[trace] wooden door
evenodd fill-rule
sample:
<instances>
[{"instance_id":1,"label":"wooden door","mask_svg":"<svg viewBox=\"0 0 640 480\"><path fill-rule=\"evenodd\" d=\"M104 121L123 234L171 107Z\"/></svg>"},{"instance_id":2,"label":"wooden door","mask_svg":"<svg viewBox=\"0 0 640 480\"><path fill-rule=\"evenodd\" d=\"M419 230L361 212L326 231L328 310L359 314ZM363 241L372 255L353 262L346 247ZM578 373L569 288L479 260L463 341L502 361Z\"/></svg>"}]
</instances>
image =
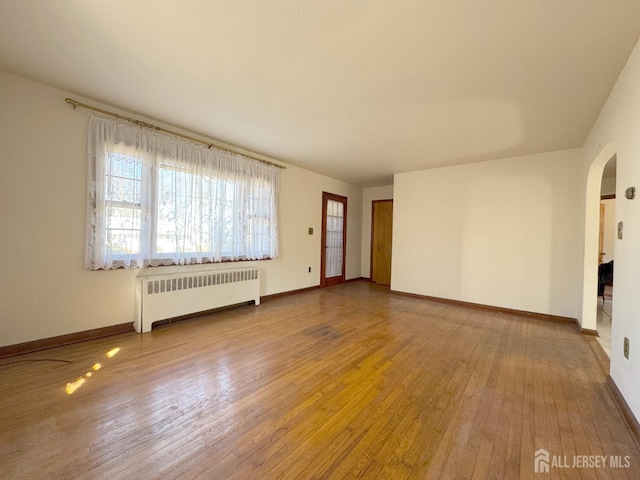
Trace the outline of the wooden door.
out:
<instances>
[{"instance_id":1,"label":"wooden door","mask_svg":"<svg viewBox=\"0 0 640 480\"><path fill-rule=\"evenodd\" d=\"M392 230L393 212L393 200L379 200L372 202L372 222L371 245L371 280L373 282L385 285L390 285L391 279Z\"/></svg>"},{"instance_id":2,"label":"wooden door","mask_svg":"<svg viewBox=\"0 0 640 480\"><path fill-rule=\"evenodd\" d=\"M330 286L345 282L346 234L347 208L347 198L339 195L323 192L322 207L322 230L321 253L321 287Z\"/></svg>"}]
</instances>

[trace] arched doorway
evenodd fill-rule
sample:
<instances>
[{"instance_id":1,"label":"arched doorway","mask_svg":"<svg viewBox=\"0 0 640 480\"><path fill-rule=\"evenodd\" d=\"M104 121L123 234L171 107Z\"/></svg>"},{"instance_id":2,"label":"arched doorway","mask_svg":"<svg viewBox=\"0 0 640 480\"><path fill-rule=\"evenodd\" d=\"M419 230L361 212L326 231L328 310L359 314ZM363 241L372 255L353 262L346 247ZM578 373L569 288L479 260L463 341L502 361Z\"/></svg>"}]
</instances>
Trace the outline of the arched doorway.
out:
<instances>
[{"instance_id":1,"label":"arched doorway","mask_svg":"<svg viewBox=\"0 0 640 480\"><path fill-rule=\"evenodd\" d=\"M616 211L615 213L616 201L617 166L615 154L605 165L602 180L600 203L599 236L598 284L597 322L598 341L609 357L611 356L611 335L613 319L613 293L615 253L617 234Z\"/></svg>"},{"instance_id":2,"label":"arched doorway","mask_svg":"<svg viewBox=\"0 0 640 480\"><path fill-rule=\"evenodd\" d=\"M601 150L596 158L592 161L587 173L585 193L584 232L583 259L581 301L579 308L579 321L583 330L595 332L597 328L597 288L599 244L600 210L600 196L603 172L606 164L617 154L612 141Z\"/></svg>"}]
</instances>

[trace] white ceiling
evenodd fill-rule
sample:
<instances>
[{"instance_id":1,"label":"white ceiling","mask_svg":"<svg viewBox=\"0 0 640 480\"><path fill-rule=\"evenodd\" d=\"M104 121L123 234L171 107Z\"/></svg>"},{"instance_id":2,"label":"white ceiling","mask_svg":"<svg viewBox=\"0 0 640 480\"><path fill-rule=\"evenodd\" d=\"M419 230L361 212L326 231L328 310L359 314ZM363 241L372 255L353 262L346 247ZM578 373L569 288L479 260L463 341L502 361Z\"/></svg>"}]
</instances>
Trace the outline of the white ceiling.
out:
<instances>
[{"instance_id":1,"label":"white ceiling","mask_svg":"<svg viewBox=\"0 0 640 480\"><path fill-rule=\"evenodd\" d=\"M0 68L71 92L260 153L285 162L363 186L390 184L393 173L581 146L640 35L640 0L323 0L181 0L64 0L0 0Z\"/></svg>"}]
</instances>

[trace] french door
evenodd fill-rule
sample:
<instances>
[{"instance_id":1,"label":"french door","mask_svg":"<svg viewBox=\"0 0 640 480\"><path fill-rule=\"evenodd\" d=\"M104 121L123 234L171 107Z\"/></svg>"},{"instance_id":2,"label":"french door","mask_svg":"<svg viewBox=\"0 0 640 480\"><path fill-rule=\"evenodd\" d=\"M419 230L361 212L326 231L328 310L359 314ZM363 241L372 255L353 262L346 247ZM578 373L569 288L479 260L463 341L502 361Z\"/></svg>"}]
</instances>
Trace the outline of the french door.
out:
<instances>
[{"instance_id":1,"label":"french door","mask_svg":"<svg viewBox=\"0 0 640 480\"><path fill-rule=\"evenodd\" d=\"M345 282L346 231L347 207L347 198L339 195L323 192L322 205L322 230L321 253L321 287L330 286Z\"/></svg>"}]
</instances>

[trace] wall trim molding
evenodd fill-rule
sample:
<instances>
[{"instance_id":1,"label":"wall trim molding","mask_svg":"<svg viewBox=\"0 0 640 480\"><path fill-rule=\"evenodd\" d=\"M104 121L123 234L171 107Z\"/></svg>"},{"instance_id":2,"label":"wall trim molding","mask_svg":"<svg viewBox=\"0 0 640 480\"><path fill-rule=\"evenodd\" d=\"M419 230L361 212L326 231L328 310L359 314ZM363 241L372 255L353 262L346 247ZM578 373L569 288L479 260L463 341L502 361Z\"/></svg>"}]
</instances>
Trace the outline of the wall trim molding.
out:
<instances>
[{"instance_id":1,"label":"wall trim molding","mask_svg":"<svg viewBox=\"0 0 640 480\"><path fill-rule=\"evenodd\" d=\"M597 361L600 366L605 377L609 375L610 369L610 357L605 351L600 343L594 336L589 336L585 338L595 356Z\"/></svg>"},{"instance_id":2,"label":"wall trim molding","mask_svg":"<svg viewBox=\"0 0 640 480\"><path fill-rule=\"evenodd\" d=\"M101 338L134 331L133 323L120 324L83 331L16 344L0 347L0 359L11 357L23 354L30 353ZM282 292L261 297L261 302L268 301L283 297L320 289L320 285ZM168 320L164 322L155 322L153 326L159 326L166 323L170 323L203 315L213 313L213 311L206 311L193 315L189 315ZM371 281L367 278L359 277L344 281L350 283L361 281Z\"/></svg>"},{"instance_id":3,"label":"wall trim molding","mask_svg":"<svg viewBox=\"0 0 640 480\"><path fill-rule=\"evenodd\" d=\"M577 318L567 317L526 311L475 303L430 296L398 291L390 289L390 293L407 297L431 301L467 308L479 310L484 310L496 313L516 315L541 320L559 323L578 324Z\"/></svg>"},{"instance_id":4,"label":"wall trim molding","mask_svg":"<svg viewBox=\"0 0 640 480\"><path fill-rule=\"evenodd\" d=\"M134 331L132 323L121 324L58 336L12 345L0 347L0 359L57 347ZM392 294L468 308L488 311L496 313L517 315L535 319L560 323L575 324L580 333L591 336L598 336L597 330L583 329L576 318L552 315L474 303L410 293L393 290L388 290ZM261 302L269 301L289 296L321 289L320 285L319 285L261 296ZM370 278L364 277L356 277L345 281L345 283L353 283L361 281L371 282Z\"/></svg>"},{"instance_id":5,"label":"wall trim molding","mask_svg":"<svg viewBox=\"0 0 640 480\"><path fill-rule=\"evenodd\" d=\"M262 296L260 298L261 303L273 300L280 298L307 292L317 290L323 288L319 285L314 285L316 286L307 287L299 289L291 290L268 295Z\"/></svg>"},{"instance_id":6,"label":"wall trim molding","mask_svg":"<svg viewBox=\"0 0 640 480\"><path fill-rule=\"evenodd\" d=\"M619 410L622 415L633 438L639 449L640 447L640 424L633 413L611 376L607 375L605 384Z\"/></svg>"},{"instance_id":7,"label":"wall trim molding","mask_svg":"<svg viewBox=\"0 0 640 480\"><path fill-rule=\"evenodd\" d=\"M299 289L292 290L261 296L261 302L269 301L284 297L321 289L328 287L323 287L320 285L314 285L316 286L307 287ZM361 281L370 282L370 279L366 277L354 277L356 278L347 279L344 283L335 286L353 283Z\"/></svg>"},{"instance_id":8,"label":"wall trim molding","mask_svg":"<svg viewBox=\"0 0 640 480\"><path fill-rule=\"evenodd\" d=\"M352 283L360 281L371 282L370 278L368 277L354 277L356 278L352 278L345 281L345 283Z\"/></svg>"},{"instance_id":9,"label":"wall trim molding","mask_svg":"<svg viewBox=\"0 0 640 480\"><path fill-rule=\"evenodd\" d=\"M598 337L599 335L597 331L598 330L586 329L581 327L579 323L576 322L576 324L580 332L581 333L587 335Z\"/></svg>"},{"instance_id":10,"label":"wall trim molding","mask_svg":"<svg viewBox=\"0 0 640 480\"><path fill-rule=\"evenodd\" d=\"M14 356L58 347L62 346L115 335L134 331L133 323L120 324L52 337L12 345L0 347L0 359Z\"/></svg>"}]
</instances>

